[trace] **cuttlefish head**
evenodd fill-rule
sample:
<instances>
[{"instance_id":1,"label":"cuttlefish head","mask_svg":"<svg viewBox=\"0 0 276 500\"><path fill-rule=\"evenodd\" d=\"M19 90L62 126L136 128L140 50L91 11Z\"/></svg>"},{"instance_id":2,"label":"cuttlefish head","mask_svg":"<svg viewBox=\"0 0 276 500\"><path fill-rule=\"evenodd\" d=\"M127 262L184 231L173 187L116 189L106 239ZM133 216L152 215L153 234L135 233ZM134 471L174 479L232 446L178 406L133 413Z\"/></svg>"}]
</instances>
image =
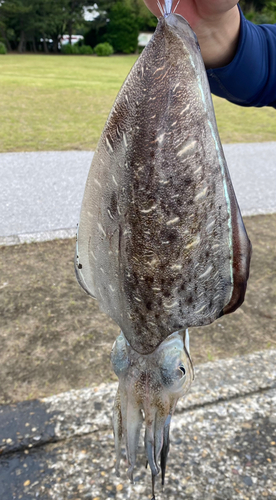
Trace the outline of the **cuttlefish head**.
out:
<instances>
[{"instance_id":1,"label":"cuttlefish head","mask_svg":"<svg viewBox=\"0 0 276 500\"><path fill-rule=\"evenodd\" d=\"M169 449L169 431L170 421L178 399L188 391L193 379L193 369L189 351L189 342L188 332L177 332L172 334L163 341L152 354L142 355L133 350L123 334L119 335L114 344L111 355L111 359L114 370L119 379L119 386L115 401L113 418L116 454L116 471L119 476L120 451L123 437L125 442L127 459L129 467L128 472L129 478L133 481L133 470L135 465L140 431L144 419L145 423L145 446L148 463L151 469L154 485L154 478L160 471L158 464L160 459L162 474L162 484L164 481L166 462Z\"/></svg>"}]
</instances>

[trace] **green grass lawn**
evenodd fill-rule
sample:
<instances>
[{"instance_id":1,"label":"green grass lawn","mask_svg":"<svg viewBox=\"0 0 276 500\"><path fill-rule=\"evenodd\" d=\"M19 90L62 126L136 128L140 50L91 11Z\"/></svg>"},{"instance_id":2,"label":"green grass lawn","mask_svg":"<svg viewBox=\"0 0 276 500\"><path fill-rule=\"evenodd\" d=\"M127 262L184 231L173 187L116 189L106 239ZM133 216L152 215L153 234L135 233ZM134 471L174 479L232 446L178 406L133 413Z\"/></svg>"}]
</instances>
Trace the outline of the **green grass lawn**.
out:
<instances>
[{"instance_id":1,"label":"green grass lawn","mask_svg":"<svg viewBox=\"0 0 276 500\"><path fill-rule=\"evenodd\" d=\"M83 56L7 55L0 57L0 152L15 151L66 150L71 149L87 150L95 148L109 111L124 80L137 56L117 56L106 58ZM247 142L276 140L276 116L274 108L248 109L232 105L223 100L216 98L214 100L219 129L222 142Z\"/></svg>"}]
</instances>

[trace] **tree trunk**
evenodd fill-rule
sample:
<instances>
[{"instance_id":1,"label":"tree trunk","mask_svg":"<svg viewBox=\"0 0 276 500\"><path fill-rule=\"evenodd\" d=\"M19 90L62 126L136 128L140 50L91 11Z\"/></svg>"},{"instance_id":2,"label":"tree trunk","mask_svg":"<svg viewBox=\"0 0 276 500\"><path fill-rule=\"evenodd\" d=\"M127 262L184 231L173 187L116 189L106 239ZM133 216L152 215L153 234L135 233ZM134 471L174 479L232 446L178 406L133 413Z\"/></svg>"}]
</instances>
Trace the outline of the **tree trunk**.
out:
<instances>
[{"instance_id":1,"label":"tree trunk","mask_svg":"<svg viewBox=\"0 0 276 500\"><path fill-rule=\"evenodd\" d=\"M56 53L58 52L58 36L53 36L53 52Z\"/></svg>"},{"instance_id":2,"label":"tree trunk","mask_svg":"<svg viewBox=\"0 0 276 500\"><path fill-rule=\"evenodd\" d=\"M69 41L70 46L72 43L72 21L71 18L68 24Z\"/></svg>"},{"instance_id":3,"label":"tree trunk","mask_svg":"<svg viewBox=\"0 0 276 500\"><path fill-rule=\"evenodd\" d=\"M71 46L72 44L72 39L73 23L72 18L77 2L74 2L74 0L71 0L70 5L70 18L68 24L69 43Z\"/></svg>"},{"instance_id":4,"label":"tree trunk","mask_svg":"<svg viewBox=\"0 0 276 500\"><path fill-rule=\"evenodd\" d=\"M21 53L25 51L26 41L25 33L23 29L20 34L20 39L18 47L18 52Z\"/></svg>"},{"instance_id":5,"label":"tree trunk","mask_svg":"<svg viewBox=\"0 0 276 500\"><path fill-rule=\"evenodd\" d=\"M36 44L34 35L32 38L32 42L33 48L34 53L37 53Z\"/></svg>"},{"instance_id":6,"label":"tree trunk","mask_svg":"<svg viewBox=\"0 0 276 500\"><path fill-rule=\"evenodd\" d=\"M47 55L49 53L47 44L45 35L43 32L43 45L44 51Z\"/></svg>"}]
</instances>

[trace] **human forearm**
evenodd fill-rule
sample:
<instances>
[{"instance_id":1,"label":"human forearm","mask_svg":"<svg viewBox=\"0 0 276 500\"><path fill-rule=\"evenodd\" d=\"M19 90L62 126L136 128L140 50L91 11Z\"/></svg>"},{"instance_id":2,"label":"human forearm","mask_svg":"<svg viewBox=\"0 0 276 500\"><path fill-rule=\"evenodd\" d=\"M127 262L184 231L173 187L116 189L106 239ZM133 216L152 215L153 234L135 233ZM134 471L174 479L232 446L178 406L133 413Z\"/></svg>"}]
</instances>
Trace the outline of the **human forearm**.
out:
<instances>
[{"instance_id":1,"label":"human forearm","mask_svg":"<svg viewBox=\"0 0 276 500\"><path fill-rule=\"evenodd\" d=\"M208 69L207 72L212 93L221 97L225 98L234 103L244 106L271 106L276 108L276 60L275 56L276 52L276 25L256 25L246 20L240 10L240 29L239 40L236 54L232 61L226 66L216 68Z\"/></svg>"},{"instance_id":2,"label":"human forearm","mask_svg":"<svg viewBox=\"0 0 276 500\"><path fill-rule=\"evenodd\" d=\"M206 68L216 68L224 66L230 63L233 58L234 58L238 43L240 24L240 15L237 5L227 12L207 21L200 21L194 26L194 30L197 36L203 58Z\"/></svg>"}]
</instances>

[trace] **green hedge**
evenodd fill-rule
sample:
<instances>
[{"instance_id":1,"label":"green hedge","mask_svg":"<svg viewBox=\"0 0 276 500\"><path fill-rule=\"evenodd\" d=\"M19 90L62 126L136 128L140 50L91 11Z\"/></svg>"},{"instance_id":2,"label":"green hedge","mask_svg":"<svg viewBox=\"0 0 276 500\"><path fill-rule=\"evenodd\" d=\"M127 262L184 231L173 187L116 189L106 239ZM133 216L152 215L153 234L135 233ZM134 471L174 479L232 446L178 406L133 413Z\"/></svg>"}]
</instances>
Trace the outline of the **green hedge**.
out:
<instances>
[{"instance_id":1,"label":"green hedge","mask_svg":"<svg viewBox=\"0 0 276 500\"><path fill-rule=\"evenodd\" d=\"M0 42L0 52L1 56L3 54L7 54L7 50L5 44L2 42Z\"/></svg>"},{"instance_id":2,"label":"green hedge","mask_svg":"<svg viewBox=\"0 0 276 500\"><path fill-rule=\"evenodd\" d=\"M80 46L76 44L74 45L67 44L62 46L61 45L61 50L62 54L69 55L89 55L93 54L93 49L88 45L84 45Z\"/></svg>"},{"instance_id":3,"label":"green hedge","mask_svg":"<svg viewBox=\"0 0 276 500\"><path fill-rule=\"evenodd\" d=\"M97 45L94 47L94 51L97 55L98 56L110 56L114 51L112 45L108 44L110 43L104 42L106 43L101 43Z\"/></svg>"},{"instance_id":4,"label":"green hedge","mask_svg":"<svg viewBox=\"0 0 276 500\"><path fill-rule=\"evenodd\" d=\"M93 50L91 46L89 45L83 45L79 47L79 54L84 55L89 55L93 54Z\"/></svg>"}]
</instances>

